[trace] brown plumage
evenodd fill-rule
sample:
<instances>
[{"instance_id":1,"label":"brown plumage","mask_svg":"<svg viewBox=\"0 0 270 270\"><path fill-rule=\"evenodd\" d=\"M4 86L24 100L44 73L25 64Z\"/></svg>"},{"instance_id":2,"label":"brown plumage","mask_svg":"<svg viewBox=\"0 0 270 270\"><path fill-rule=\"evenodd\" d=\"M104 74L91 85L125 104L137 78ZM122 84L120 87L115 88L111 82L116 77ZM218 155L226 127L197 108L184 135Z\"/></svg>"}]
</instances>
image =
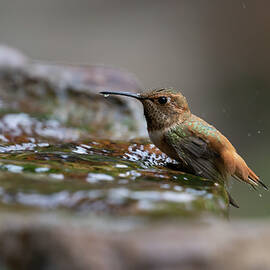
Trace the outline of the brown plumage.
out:
<instances>
[{"instance_id":1,"label":"brown plumage","mask_svg":"<svg viewBox=\"0 0 270 270\"><path fill-rule=\"evenodd\" d=\"M243 159L225 136L220 133L217 129L200 118L191 113L186 99L179 90L170 88L152 90L141 94L122 93L116 92L102 92L102 94L114 94L128 96L138 99L142 102L144 109L144 113L147 123L147 127L150 138L155 145L170 157L178 161L187 171L200 176L218 181L226 182L229 176L231 176L238 180L245 182L253 186L261 185L267 189L267 188L259 178L247 165ZM229 196L232 205L237 206L233 199Z\"/></svg>"}]
</instances>

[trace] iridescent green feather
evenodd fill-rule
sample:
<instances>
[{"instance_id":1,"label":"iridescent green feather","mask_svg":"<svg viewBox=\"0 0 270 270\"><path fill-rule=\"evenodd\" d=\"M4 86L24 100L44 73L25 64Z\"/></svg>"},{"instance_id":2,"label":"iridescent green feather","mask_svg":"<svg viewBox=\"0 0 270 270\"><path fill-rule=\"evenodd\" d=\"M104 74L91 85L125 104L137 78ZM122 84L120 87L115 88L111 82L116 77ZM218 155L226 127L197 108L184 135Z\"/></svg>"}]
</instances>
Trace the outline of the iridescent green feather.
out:
<instances>
[{"instance_id":1,"label":"iridescent green feather","mask_svg":"<svg viewBox=\"0 0 270 270\"><path fill-rule=\"evenodd\" d=\"M166 136L167 141L172 145L178 154L180 160L185 162L191 169L195 174L215 181L219 181L223 178L221 174L216 166L216 159L218 154L213 151L209 147L208 142L196 135L198 132L203 133L208 131L213 127L204 125L199 122L195 123L197 124L192 123L192 125L186 124L180 124L176 126L169 131ZM196 130L196 132L192 132L193 130L191 127L194 127L194 131Z\"/></svg>"},{"instance_id":2,"label":"iridescent green feather","mask_svg":"<svg viewBox=\"0 0 270 270\"><path fill-rule=\"evenodd\" d=\"M190 127L190 130L196 134L201 134L203 138L204 137L210 137L214 138L219 141L221 141L220 133L212 126L203 121L197 120L192 120L186 123L186 125Z\"/></svg>"}]
</instances>

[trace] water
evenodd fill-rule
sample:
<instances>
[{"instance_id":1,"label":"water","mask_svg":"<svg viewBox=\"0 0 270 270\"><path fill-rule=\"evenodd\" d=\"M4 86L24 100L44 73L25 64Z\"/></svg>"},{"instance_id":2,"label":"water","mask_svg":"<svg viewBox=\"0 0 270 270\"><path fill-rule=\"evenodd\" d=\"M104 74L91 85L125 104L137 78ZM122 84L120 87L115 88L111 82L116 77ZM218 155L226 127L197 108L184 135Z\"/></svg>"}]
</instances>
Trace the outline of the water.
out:
<instances>
[{"instance_id":1,"label":"water","mask_svg":"<svg viewBox=\"0 0 270 270\"><path fill-rule=\"evenodd\" d=\"M1 154L0 165L0 208L16 212L16 208L20 205L20 212L22 209L35 211L39 208L49 211L63 208L73 212L103 213L113 215L142 215L150 218L154 216L165 217L199 216L205 213L217 215L225 215L227 209L222 186L216 186L214 182L208 181L166 168L168 158L157 149L152 147L149 143L142 144L139 140L135 145L140 151L136 151L134 142L130 143L111 142L100 140L94 143L90 140L79 144L49 144L45 147L34 146L25 148L9 146L6 152ZM225 201L221 206L219 200Z\"/></svg>"}]
</instances>

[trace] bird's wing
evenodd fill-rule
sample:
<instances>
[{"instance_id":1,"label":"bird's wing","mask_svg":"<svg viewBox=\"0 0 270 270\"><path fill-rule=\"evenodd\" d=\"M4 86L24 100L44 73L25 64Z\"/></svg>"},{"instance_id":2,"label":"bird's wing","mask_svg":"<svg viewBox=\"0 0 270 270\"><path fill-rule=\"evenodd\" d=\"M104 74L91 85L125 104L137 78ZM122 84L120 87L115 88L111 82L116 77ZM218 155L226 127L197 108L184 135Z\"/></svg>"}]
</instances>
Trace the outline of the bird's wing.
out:
<instances>
[{"instance_id":1,"label":"bird's wing","mask_svg":"<svg viewBox=\"0 0 270 270\"><path fill-rule=\"evenodd\" d=\"M208 142L192 133L186 128L181 127L177 127L172 129L165 135L165 139L173 146L179 157L195 174L209 179L216 180L220 180L222 177L220 172L217 167L216 162L217 156L218 158L218 153L214 152L209 146Z\"/></svg>"}]
</instances>

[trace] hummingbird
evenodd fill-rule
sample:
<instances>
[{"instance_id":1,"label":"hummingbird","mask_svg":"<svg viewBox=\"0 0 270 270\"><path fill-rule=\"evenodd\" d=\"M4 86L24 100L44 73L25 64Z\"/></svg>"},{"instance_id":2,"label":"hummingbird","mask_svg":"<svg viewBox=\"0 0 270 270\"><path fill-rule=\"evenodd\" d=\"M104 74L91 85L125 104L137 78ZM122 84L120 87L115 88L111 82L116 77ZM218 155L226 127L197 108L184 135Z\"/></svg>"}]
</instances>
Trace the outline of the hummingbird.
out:
<instances>
[{"instance_id":1,"label":"hummingbird","mask_svg":"<svg viewBox=\"0 0 270 270\"><path fill-rule=\"evenodd\" d=\"M143 93L117 92L105 91L100 93L106 97L110 95L121 95L137 99L142 103L149 136L154 145L171 158L177 161L181 166L184 171L189 173L219 182L227 184L230 176L238 180L249 184L256 189L256 186L260 185L266 189L268 188L253 171L248 166L244 160L237 152L235 148L225 136L213 126L197 116L191 113L187 100L179 90L174 88L162 88L147 91ZM230 204L238 208L239 206L228 192L228 196Z\"/></svg>"}]
</instances>

